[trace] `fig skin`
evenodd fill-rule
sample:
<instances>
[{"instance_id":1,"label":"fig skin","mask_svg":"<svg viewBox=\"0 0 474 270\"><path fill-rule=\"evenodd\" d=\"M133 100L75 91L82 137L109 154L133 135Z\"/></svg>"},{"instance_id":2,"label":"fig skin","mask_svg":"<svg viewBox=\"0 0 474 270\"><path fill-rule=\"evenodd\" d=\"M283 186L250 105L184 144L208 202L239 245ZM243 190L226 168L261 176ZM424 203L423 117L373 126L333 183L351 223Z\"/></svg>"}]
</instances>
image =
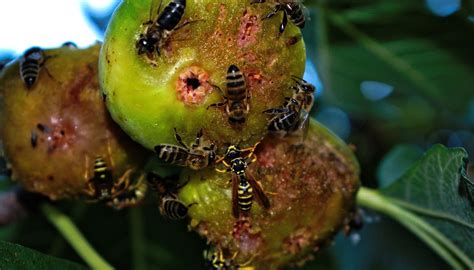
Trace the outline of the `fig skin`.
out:
<instances>
[{"instance_id":1,"label":"fig skin","mask_svg":"<svg viewBox=\"0 0 474 270\"><path fill-rule=\"evenodd\" d=\"M261 207L254 198L251 212L248 217L233 218L232 211L230 173L220 173L210 169L202 172L184 171L181 176L181 182L190 181L179 193L179 197L185 204L198 203L188 210L191 218L190 227L206 238L209 243L224 250L229 258L236 254L235 263L240 264L250 263L256 269L280 269L288 265L301 265L307 260L311 258L313 253L329 243L337 232L351 220L355 204L355 198L359 185L359 167L351 149L332 133L315 121L312 121L308 135L303 145L301 137L297 136L288 137L283 139L270 136L264 139L257 148L256 153L258 160L247 168L260 183L270 200L271 206L268 210Z\"/></svg>"},{"instance_id":2,"label":"fig skin","mask_svg":"<svg viewBox=\"0 0 474 270\"><path fill-rule=\"evenodd\" d=\"M269 108L282 106L285 96L291 96L291 75L302 76L306 59L304 41L299 37L296 43L289 42L302 35L300 29L290 23L284 33L279 38L278 30L281 20L280 15L268 20L260 20L273 9L271 5L263 4L250 5L250 1L233 0L225 1L203 0L187 0L184 16L178 26L186 20L193 22L171 34L155 64L147 60L146 54L138 55L136 45L139 36L147 28L142 24L149 20L150 8L152 0L124 0L116 10L108 27L100 57L100 74L102 90L107 97L107 106L114 120L135 140L147 148L152 150L157 144L166 143L177 144L174 138L175 127L185 143L193 142L198 130L203 129L204 138L215 143L219 149L226 143L239 144L243 146L252 145L262 139L267 131L267 118L262 112ZM234 128L230 125L224 108L207 108L209 105L223 101L221 94L211 85L217 85L225 92L225 79L229 65L236 65L243 72L250 95L250 110L243 125ZM185 77L193 73L200 81L198 90L189 90L190 100L183 99L179 91L187 87ZM162 10L170 1L163 1Z\"/></svg>"},{"instance_id":3,"label":"fig skin","mask_svg":"<svg viewBox=\"0 0 474 270\"><path fill-rule=\"evenodd\" d=\"M0 134L4 149L4 154L11 165L12 179L17 181L28 191L42 194L53 200L77 197L85 194L86 184L93 175L93 169L96 156L102 156L112 171L114 179L120 178L128 168L138 172L149 153L129 138L110 117L102 98L99 88L97 64L100 45L98 44L87 49L81 50L66 47L44 51L46 56L52 56L45 63L34 86L29 91L20 77L19 66L19 58L6 66L0 75Z\"/></svg>"}]
</instances>

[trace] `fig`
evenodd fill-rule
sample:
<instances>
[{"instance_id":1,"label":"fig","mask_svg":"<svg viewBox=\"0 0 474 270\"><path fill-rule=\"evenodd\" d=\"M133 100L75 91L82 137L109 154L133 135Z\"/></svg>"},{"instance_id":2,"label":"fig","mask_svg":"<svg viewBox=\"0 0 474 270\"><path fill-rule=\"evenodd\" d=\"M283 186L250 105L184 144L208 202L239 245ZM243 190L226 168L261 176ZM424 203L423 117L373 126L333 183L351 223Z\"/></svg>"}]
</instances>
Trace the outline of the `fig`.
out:
<instances>
[{"instance_id":1,"label":"fig","mask_svg":"<svg viewBox=\"0 0 474 270\"><path fill-rule=\"evenodd\" d=\"M149 152L131 140L115 123L109 115L99 89L98 72L98 58L100 45L98 44L87 49L81 50L66 46L56 49L34 51L40 53L42 57L32 57L40 60L30 71L31 63L27 63L24 56L8 64L0 74L0 136L6 157L11 167L12 179L17 181L28 191L42 194L53 200L91 195L88 191L89 180L94 177L94 165L98 157L102 158L110 171L113 179L120 179L127 171L139 173ZM35 76L33 80L24 81L29 76Z\"/></svg>"},{"instance_id":2,"label":"fig","mask_svg":"<svg viewBox=\"0 0 474 270\"><path fill-rule=\"evenodd\" d=\"M301 136L292 136L284 138L268 136L258 145L255 152L257 160L249 165L246 173L247 177L254 177L270 201L270 208L266 209L260 205L255 195L249 214L234 218L232 214L232 196L231 172L221 173L213 169L197 172L190 170L184 170L181 175L181 183L187 183L178 194L179 198L185 205L194 204L189 210L190 227L204 237L228 260L235 266L251 266L257 269L280 269L289 264L301 265L316 251L329 242L339 229L350 223L355 208L355 198L359 185L359 167L351 149L319 123L312 120L307 138L303 141Z\"/></svg>"},{"instance_id":3,"label":"fig","mask_svg":"<svg viewBox=\"0 0 474 270\"><path fill-rule=\"evenodd\" d=\"M99 67L102 92L106 95L106 102L113 119L135 140L150 150L159 144L168 143L175 144L174 128L186 143L192 141L201 128L205 138L220 147L227 143L249 146L259 141L266 134L268 118L262 113L266 109L281 106L286 96L291 96L291 75L301 77L304 70L305 48L299 27L289 23L283 34L278 33L281 20L279 15L267 20L262 20L273 8L269 4L253 4L249 1L232 0L226 1L188 0L183 11L172 13L170 6L176 7L178 1L163 1L159 10L159 0L125 0L118 6L108 26L100 56ZM214 106L210 105L226 102L224 96L228 96L226 77L236 67L243 75L245 86L243 92L247 98L239 99L239 104L229 101L228 105ZM232 123L228 111L234 112L239 109L244 111L245 119ZM174 19L174 23L164 19L168 15Z\"/></svg>"}]
</instances>

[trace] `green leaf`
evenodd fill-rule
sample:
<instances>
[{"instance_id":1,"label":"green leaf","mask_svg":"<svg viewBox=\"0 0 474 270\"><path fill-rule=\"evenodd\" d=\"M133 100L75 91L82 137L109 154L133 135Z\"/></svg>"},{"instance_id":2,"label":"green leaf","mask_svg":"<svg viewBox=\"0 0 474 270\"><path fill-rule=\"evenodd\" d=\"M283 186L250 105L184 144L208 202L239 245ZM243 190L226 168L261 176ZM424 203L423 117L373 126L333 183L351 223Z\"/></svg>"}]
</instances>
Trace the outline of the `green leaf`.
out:
<instances>
[{"instance_id":1,"label":"green leaf","mask_svg":"<svg viewBox=\"0 0 474 270\"><path fill-rule=\"evenodd\" d=\"M441 145L435 145L404 175L396 182L380 191L384 195L397 205L420 215L424 220L430 224L440 233L437 239L454 254L465 263L469 262L473 267L474 249L474 210L466 197L460 196L459 191L460 184L464 183L465 179L462 173L466 165L467 154L464 149L458 148L449 149Z\"/></svg>"},{"instance_id":2,"label":"green leaf","mask_svg":"<svg viewBox=\"0 0 474 270\"><path fill-rule=\"evenodd\" d=\"M423 152L420 148L414 145L406 144L401 144L396 146L388 153L385 156L382 160L377 170L377 175L379 187L383 188L388 186L401 177L411 166L416 161L420 158Z\"/></svg>"},{"instance_id":3,"label":"green leaf","mask_svg":"<svg viewBox=\"0 0 474 270\"><path fill-rule=\"evenodd\" d=\"M312 7L314 28L327 25L322 33L310 33L324 36L314 42L308 42L309 52L318 51L318 55L311 55L322 70L320 74L325 86L324 101L341 108L350 114L353 119L369 124L389 143L417 139L422 134L426 134L440 127L464 126L463 121L469 111L469 104L474 97L472 89L474 82L474 52L470 49L474 43L474 33L472 25L465 19L454 16L447 18L440 18L428 13L422 5L404 5L402 9L394 9L376 1L377 6L357 5L353 8L328 1L328 6ZM361 91L361 83L365 81L375 81L385 83L393 87L393 93L381 101L368 100Z\"/></svg>"},{"instance_id":4,"label":"green leaf","mask_svg":"<svg viewBox=\"0 0 474 270\"><path fill-rule=\"evenodd\" d=\"M65 270L72 269L88 269L76 263L46 255L19 245L0 241L0 269L61 269Z\"/></svg>"}]
</instances>

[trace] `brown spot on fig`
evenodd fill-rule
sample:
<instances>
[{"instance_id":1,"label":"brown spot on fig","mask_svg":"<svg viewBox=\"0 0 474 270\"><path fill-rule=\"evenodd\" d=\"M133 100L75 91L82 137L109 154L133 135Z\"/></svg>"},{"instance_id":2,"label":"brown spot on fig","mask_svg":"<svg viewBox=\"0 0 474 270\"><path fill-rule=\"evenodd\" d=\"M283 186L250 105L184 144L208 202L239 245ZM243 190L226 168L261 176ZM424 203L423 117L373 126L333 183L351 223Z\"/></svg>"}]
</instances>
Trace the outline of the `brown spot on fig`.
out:
<instances>
[{"instance_id":1,"label":"brown spot on fig","mask_svg":"<svg viewBox=\"0 0 474 270\"><path fill-rule=\"evenodd\" d=\"M238 47L247 47L253 44L257 41L257 35L261 29L261 23L257 16L253 14L249 13L246 9L243 15L240 20L240 23L238 39Z\"/></svg>"}]
</instances>

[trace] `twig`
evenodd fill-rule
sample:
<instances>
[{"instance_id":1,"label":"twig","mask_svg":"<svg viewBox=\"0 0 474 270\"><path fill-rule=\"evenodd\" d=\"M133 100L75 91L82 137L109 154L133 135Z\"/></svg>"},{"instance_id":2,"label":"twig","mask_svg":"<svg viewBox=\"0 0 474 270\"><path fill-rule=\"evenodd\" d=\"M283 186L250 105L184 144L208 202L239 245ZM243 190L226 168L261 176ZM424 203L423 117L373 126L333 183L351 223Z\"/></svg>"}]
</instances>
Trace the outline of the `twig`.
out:
<instances>
[{"instance_id":1,"label":"twig","mask_svg":"<svg viewBox=\"0 0 474 270\"><path fill-rule=\"evenodd\" d=\"M44 204L41 206L41 210L44 215L52 224L85 262L93 269L101 270L104 269L114 269L111 265L104 260L94 249L85 238L74 224L68 217L52 206L48 204Z\"/></svg>"}]
</instances>

